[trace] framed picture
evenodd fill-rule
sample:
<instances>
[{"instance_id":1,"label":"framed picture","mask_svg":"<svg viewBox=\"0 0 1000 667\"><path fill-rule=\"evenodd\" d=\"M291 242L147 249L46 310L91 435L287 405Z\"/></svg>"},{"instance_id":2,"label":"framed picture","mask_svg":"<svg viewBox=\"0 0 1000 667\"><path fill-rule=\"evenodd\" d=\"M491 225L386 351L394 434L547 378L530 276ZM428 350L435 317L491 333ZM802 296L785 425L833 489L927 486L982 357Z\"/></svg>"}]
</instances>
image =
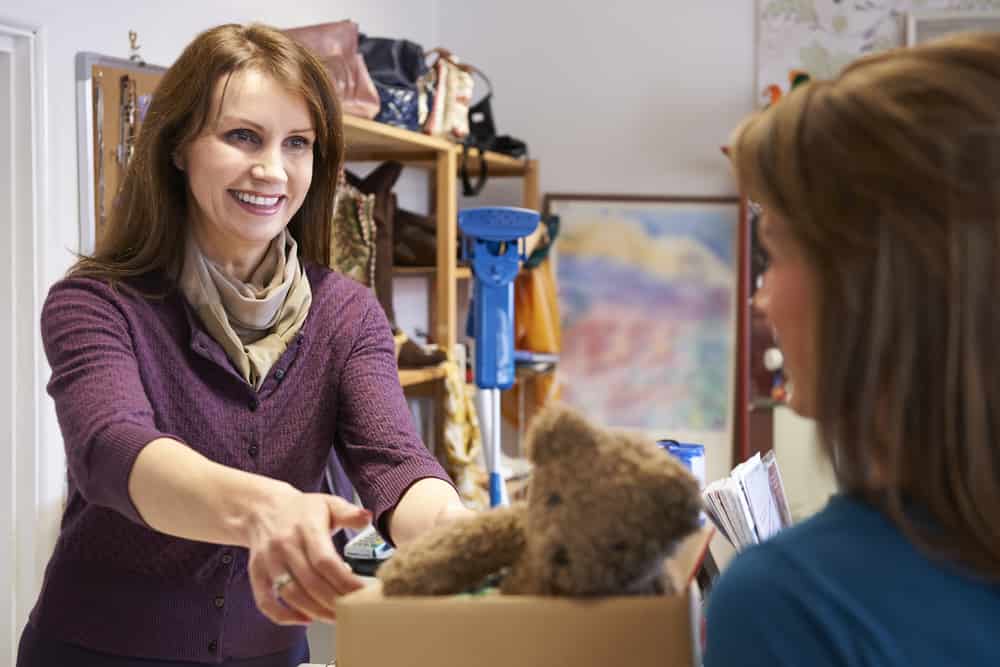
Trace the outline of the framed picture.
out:
<instances>
[{"instance_id":1,"label":"framed picture","mask_svg":"<svg viewBox=\"0 0 1000 667\"><path fill-rule=\"evenodd\" d=\"M545 197L545 213L559 217L556 263L562 330L562 348L558 367L563 399L603 424L652 432L659 437L680 437L684 434L712 434L714 439L727 441L733 425L733 413L737 340L738 230L741 207L738 198L668 197L554 194Z\"/></svg>"},{"instance_id":2,"label":"framed picture","mask_svg":"<svg viewBox=\"0 0 1000 667\"><path fill-rule=\"evenodd\" d=\"M803 0L792 2L781 0L756 0L756 86L759 106L767 106L789 92L796 74L803 71L814 79L834 78L843 68L861 56L900 46L903 41L903 18L915 0L870 0L863 2L842 2L835 0ZM955 2L957 0L922 0L923 4Z\"/></svg>"},{"instance_id":3,"label":"framed picture","mask_svg":"<svg viewBox=\"0 0 1000 667\"><path fill-rule=\"evenodd\" d=\"M951 33L969 31L1000 31L1000 12L954 11L916 11L910 13L907 18L906 31L906 45L911 47Z\"/></svg>"},{"instance_id":4,"label":"framed picture","mask_svg":"<svg viewBox=\"0 0 1000 667\"><path fill-rule=\"evenodd\" d=\"M756 0L756 75L759 106L765 106L789 91L795 72L805 72L815 79L833 78L846 66L859 57L904 45L915 45L948 33L971 30L1000 30L1000 20L996 11L980 11L981 8L997 7L995 2L974 2L967 0L867 0L863 2L844 2L836 0Z\"/></svg>"}]
</instances>

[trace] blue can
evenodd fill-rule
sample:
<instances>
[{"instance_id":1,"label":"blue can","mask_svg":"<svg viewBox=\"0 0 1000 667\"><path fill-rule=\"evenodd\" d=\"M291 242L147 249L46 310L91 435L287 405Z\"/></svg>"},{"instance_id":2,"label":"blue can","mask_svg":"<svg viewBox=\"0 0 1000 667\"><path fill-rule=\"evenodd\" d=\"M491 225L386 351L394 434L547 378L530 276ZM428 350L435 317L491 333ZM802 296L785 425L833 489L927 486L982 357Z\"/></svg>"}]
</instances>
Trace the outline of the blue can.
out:
<instances>
[{"instance_id":1,"label":"blue can","mask_svg":"<svg viewBox=\"0 0 1000 667\"><path fill-rule=\"evenodd\" d=\"M705 483L705 457L703 445L694 443L683 443L670 439L657 440L657 444L683 463L698 481L700 489L704 489ZM706 517L702 511L699 523L704 525Z\"/></svg>"},{"instance_id":2,"label":"blue can","mask_svg":"<svg viewBox=\"0 0 1000 667\"><path fill-rule=\"evenodd\" d=\"M704 488L705 482L705 460L704 445L693 443L684 443L669 439L657 440L657 444L681 461L698 480L701 488Z\"/></svg>"}]
</instances>

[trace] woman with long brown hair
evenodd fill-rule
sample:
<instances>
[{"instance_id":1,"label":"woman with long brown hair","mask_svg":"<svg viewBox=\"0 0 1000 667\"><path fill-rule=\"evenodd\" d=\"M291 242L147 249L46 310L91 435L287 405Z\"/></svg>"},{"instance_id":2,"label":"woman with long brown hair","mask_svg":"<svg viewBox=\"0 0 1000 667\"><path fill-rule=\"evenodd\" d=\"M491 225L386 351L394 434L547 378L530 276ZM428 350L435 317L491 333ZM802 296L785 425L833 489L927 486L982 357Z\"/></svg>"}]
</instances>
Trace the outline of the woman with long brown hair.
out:
<instances>
[{"instance_id":1,"label":"woman with long brown hair","mask_svg":"<svg viewBox=\"0 0 1000 667\"><path fill-rule=\"evenodd\" d=\"M793 387L789 406L817 422L822 445L832 461L841 492L817 515L738 556L713 590L708 613L706 665L1000 665L1000 646L995 631L1000 612L1000 335L1000 42L1000 34L967 34L860 59L834 80L811 82L738 127L731 147L741 188L763 208L762 239L771 261L756 301L776 330Z\"/></svg>"},{"instance_id":2,"label":"woman with long brown hair","mask_svg":"<svg viewBox=\"0 0 1000 667\"><path fill-rule=\"evenodd\" d=\"M416 435L398 380L389 322L368 289L327 269L335 185L345 155L339 105L321 63L279 31L261 26L224 25L197 36L163 77L149 109L102 245L51 289L42 314L42 337L52 373L48 388L54 400L66 448L70 488L60 536L46 571L43 589L20 641L19 667L228 664L288 667L308 660L304 623L334 619L337 597L361 586L330 538L343 527L363 528L371 520L388 539L405 543L433 525L466 513L452 484ZM319 491L331 446L368 510Z\"/></svg>"}]
</instances>

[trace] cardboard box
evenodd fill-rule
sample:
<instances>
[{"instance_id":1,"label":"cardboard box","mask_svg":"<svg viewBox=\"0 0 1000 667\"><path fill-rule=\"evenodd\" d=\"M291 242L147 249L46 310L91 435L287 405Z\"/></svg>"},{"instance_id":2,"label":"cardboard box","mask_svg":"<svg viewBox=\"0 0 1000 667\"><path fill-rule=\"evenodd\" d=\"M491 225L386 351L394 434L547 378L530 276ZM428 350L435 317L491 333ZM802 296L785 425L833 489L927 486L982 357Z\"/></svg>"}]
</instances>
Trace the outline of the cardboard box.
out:
<instances>
[{"instance_id":1,"label":"cardboard box","mask_svg":"<svg viewBox=\"0 0 1000 667\"><path fill-rule=\"evenodd\" d=\"M380 664L395 667L606 667L613 664L633 667L700 666L700 606L690 583L715 530L706 527L686 540L668 566L680 594L668 596L644 596L585 599L494 595L439 597L384 597L378 583L340 599L337 606L336 667L368 667Z\"/></svg>"}]
</instances>

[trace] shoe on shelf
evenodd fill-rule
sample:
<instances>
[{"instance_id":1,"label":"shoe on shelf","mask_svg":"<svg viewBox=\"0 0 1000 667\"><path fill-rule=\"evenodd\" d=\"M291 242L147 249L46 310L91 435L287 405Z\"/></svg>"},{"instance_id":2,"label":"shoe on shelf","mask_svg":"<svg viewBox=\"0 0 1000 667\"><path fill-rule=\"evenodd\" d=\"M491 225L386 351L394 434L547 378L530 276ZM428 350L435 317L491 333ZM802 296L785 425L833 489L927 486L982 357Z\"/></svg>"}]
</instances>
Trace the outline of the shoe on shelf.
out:
<instances>
[{"instance_id":1,"label":"shoe on shelf","mask_svg":"<svg viewBox=\"0 0 1000 667\"><path fill-rule=\"evenodd\" d=\"M402 330L395 330L394 335L396 346L398 367L402 369L424 368L437 365L446 360L447 356L444 350L431 346L423 345L410 338Z\"/></svg>"}]
</instances>

